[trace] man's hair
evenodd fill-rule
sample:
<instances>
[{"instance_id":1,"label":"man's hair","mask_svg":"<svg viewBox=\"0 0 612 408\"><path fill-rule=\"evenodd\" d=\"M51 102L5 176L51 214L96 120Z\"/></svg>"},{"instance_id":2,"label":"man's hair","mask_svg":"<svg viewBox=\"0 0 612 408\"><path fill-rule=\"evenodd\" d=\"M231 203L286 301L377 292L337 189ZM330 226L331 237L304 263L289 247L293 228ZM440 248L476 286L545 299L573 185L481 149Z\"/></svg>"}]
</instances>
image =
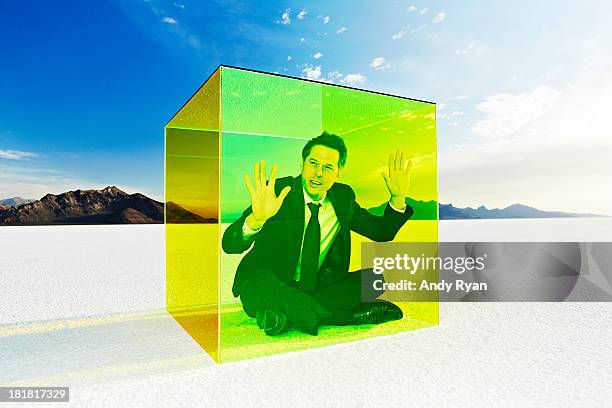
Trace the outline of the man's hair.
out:
<instances>
[{"instance_id":1,"label":"man's hair","mask_svg":"<svg viewBox=\"0 0 612 408\"><path fill-rule=\"evenodd\" d=\"M302 150L302 159L305 160L310 153L312 148L316 145L320 145L325 146L338 151L339 153L339 167L343 167L345 165L347 158L347 148L342 137L334 134L331 134L326 131L324 131L321 135L317 136L312 139L308 141Z\"/></svg>"}]
</instances>

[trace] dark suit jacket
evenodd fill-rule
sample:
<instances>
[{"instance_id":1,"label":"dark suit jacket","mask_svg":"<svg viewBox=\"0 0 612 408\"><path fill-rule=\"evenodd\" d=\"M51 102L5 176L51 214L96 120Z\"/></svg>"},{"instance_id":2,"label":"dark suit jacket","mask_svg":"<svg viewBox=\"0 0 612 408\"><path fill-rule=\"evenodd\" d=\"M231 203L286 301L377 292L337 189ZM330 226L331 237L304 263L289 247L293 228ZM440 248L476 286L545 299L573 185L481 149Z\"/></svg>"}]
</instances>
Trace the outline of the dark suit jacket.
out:
<instances>
[{"instance_id":1,"label":"dark suit jacket","mask_svg":"<svg viewBox=\"0 0 612 408\"><path fill-rule=\"evenodd\" d=\"M252 211L251 207L247 208L240 217L227 228L222 239L222 249L229 254L241 253L254 246L241 261L237 269L232 289L234 296L239 296L241 287L245 280L259 270L271 270L283 281L287 282L293 279L299 257L304 226L305 203L300 174L296 177L285 177L277 179L275 186L276 194L289 185L291 189L276 215L269 219L258 233L246 240L242 236L242 228L246 218ZM339 230L319 270L317 288L324 287L345 277L348 272L351 248L350 231L354 231L374 241L391 241L405 222L409 219L413 212L412 208L407 206L404 214L394 210L387 204L383 216L374 216L356 203L354 190L346 184L334 183L327 193L340 224Z\"/></svg>"}]
</instances>

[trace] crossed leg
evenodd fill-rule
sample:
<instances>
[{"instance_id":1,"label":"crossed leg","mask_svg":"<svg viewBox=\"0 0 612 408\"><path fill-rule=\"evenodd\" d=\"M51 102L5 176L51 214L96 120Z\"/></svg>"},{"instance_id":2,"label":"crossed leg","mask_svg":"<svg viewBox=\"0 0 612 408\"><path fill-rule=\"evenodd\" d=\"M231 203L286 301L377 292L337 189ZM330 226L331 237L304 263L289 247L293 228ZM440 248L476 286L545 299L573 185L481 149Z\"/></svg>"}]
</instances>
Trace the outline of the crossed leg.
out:
<instances>
[{"instance_id":1,"label":"crossed leg","mask_svg":"<svg viewBox=\"0 0 612 408\"><path fill-rule=\"evenodd\" d=\"M271 310L283 313L292 326L308 333L316 334L318 327L326 313L322 306L311 296L298 288L281 281L274 273L268 270L260 270L247 279L242 286L240 296L245 312L252 317L257 317L257 313L267 310Z\"/></svg>"},{"instance_id":2,"label":"crossed leg","mask_svg":"<svg viewBox=\"0 0 612 408\"><path fill-rule=\"evenodd\" d=\"M367 285L374 277L370 269L348 273L344 279L329 285L311 294L306 293L299 289L297 282L287 283L283 282L272 272L268 270L261 270L254 274L242 285L240 297L245 311L249 316L258 318L258 325L265 317L261 313L268 310L279 312L285 315L292 327L312 334L317 334L318 327L323 324L332 325L347 325L355 323L354 316L355 311L362 305L361 296L362 285Z\"/></svg>"}]
</instances>

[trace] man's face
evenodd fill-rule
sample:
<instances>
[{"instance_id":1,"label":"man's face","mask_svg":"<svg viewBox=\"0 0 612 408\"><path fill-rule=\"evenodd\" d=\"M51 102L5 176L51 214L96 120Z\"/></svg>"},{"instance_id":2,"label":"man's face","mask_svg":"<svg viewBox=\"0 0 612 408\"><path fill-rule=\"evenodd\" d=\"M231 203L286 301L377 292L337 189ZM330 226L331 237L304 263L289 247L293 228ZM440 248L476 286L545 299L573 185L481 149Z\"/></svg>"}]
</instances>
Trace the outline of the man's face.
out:
<instances>
[{"instance_id":1,"label":"man's face","mask_svg":"<svg viewBox=\"0 0 612 408\"><path fill-rule=\"evenodd\" d=\"M341 156L337 150L321 145L316 145L312 147L309 155L305 158L302 164L302 183L306 191L313 200L318 200L322 198L326 192L340 176L339 157Z\"/></svg>"}]
</instances>

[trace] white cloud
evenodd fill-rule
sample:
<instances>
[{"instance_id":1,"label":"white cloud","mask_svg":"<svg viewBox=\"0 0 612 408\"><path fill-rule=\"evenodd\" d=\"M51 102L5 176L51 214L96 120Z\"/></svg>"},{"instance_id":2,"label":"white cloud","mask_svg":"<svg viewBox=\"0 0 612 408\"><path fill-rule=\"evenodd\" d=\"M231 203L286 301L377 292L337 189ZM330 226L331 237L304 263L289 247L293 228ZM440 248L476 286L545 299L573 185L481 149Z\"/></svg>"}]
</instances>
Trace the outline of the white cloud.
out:
<instances>
[{"instance_id":1,"label":"white cloud","mask_svg":"<svg viewBox=\"0 0 612 408\"><path fill-rule=\"evenodd\" d=\"M373 59L369 65L373 68L377 70L383 70L388 69L390 65L389 64L385 64L386 61L384 57L377 57Z\"/></svg>"},{"instance_id":2,"label":"white cloud","mask_svg":"<svg viewBox=\"0 0 612 408\"><path fill-rule=\"evenodd\" d=\"M441 22L445 20L446 16L444 12L440 12L436 14L432 20L433 23L437 23Z\"/></svg>"},{"instance_id":3,"label":"white cloud","mask_svg":"<svg viewBox=\"0 0 612 408\"><path fill-rule=\"evenodd\" d=\"M287 57L287 61L291 61L292 60L292 56L290 55L288 56Z\"/></svg>"},{"instance_id":4,"label":"white cloud","mask_svg":"<svg viewBox=\"0 0 612 408\"><path fill-rule=\"evenodd\" d=\"M35 153L22 151L12 150L4 150L0 149L0 159L17 160L22 160L39 156Z\"/></svg>"},{"instance_id":5,"label":"white cloud","mask_svg":"<svg viewBox=\"0 0 612 408\"><path fill-rule=\"evenodd\" d=\"M459 95L454 98L457 100L464 100L469 98L469 96L467 95Z\"/></svg>"},{"instance_id":6,"label":"white cloud","mask_svg":"<svg viewBox=\"0 0 612 408\"><path fill-rule=\"evenodd\" d=\"M409 33L408 30L409 26L408 26L399 33L398 33L391 38L396 39L397 39L402 37L407 34L414 34L421 31L427 27L427 23L423 24L422 24L415 28L410 29Z\"/></svg>"},{"instance_id":7,"label":"white cloud","mask_svg":"<svg viewBox=\"0 0 612 408\"><path fill-rule=\"evenodd\" d=\"M395 40L400 39L407 35L409 33L410 25L407 25L398 32L396 34L392 35L392 39Z\"/></svg>"},{"instance_id":8,"label":"white cloud","mask_svg":"<svg viewBox=\"0 0 612 408\"><path fill-rule=\"evenodd\" d=\"M477 122L472 128L472 132L477 135L485 138L501 140L511 136L523 129L541 116L561 94L558 90L543 85L538 87L532 93L518 94L500 94L490 96L476 106L477 110L485 114L485 117Z\"/></svg>"},{"instance_id":9,"label":"white cloud","mask_svg":"<svg viewBox=\"0 0 612 408\"><path fill-rule=\"evenodd\" d=\"M2 195L0 198L5 198L18 196L24 198L35 199L39 199L48 193L57 194L72 190L81 189L90 189L107 187L90 181L80 179L69 174L62 173L52 169L33 166L13 165L10 166L4 165L0 162L0 191Z\"/></svg>"},{"instance_id":10,"label":"white cloud","mask_svg":"<svg viewBox=\"0 0 612 408\"><path fill-rule=\"evenodd\" d=\"M323 16L322 19L323 23L325 24L329 23L330 19L330 16Z\"/></svg>"},{"instance_id":11,"label":"white cloud","mask_svg":"<svg viewBox=\"0 0 612 408\"><path fill-rule=\"evenodd\" d=\"M323 57L323 54L321 52L317 52L312 55L312 57L315 59L319 59Z\"/></svg>"},{"instance_id":12,"label":"white cloud","mask_svg":"<svg viewBox=\"0 0 612 408\"><path fill-rule=\"evenodd\" d=\"M286 9L282 14L280 23L284 25L292 24L291 23L290 14L290 10L292 9Z\"/></svg>"},{"instance_id":13,"label":"white cloud","mask_svg":"<svg viewBox=\"0 0 612 408\"><path fill-rule=\"evenodd\" d=\"M305 65L302 71L302 77L312 80L319 80L321 77L321 66L318 66L314 67L310 65L306 64L308 65Z\"/></svg>"},{"instance_id":14,"label":"white cloud","mask_svg":"<svg viewBox=\"0 0 612 408\"><path fill-rule=\"evenodd\" d=\"M417 7L413 5L411 6L406 10L410 13L417 11Z\"/></svg>"},{"instance_id":15,"label":"white cloud","mask_svg":"<svg viewBox=\"0 0 612 408\"><path fill-rule=\"evenodd\" d=\"M473 41L471 42L470 42L464 47L456 50L456 55L475 54L480 54L484 53L488 50L487 46L474 41Z\"/></svg>"},{"instance_id":16,"label":"white cloud","mask_svg":"<svg viewBox=\"0 0 612 408\"><path fill-rule=\"evenodd\" d=\"M341 83L349 85L360 85L365 83L367 79L365 76L359 73L355 73L357 74L347 74L344 78L340 80Z\"/></svg>"},{"instance_id":17,"label":"white cloud","mask_svg":"<svg viewBox=\"0 0 612 408\"><path fill-rule=\"evenodd\" d=\"M167 8L158 6L158 2L150 2L150 11L154 14L156 19L172 28L172 43L171 41L172 46L176 46L176 40L180 41L183 45L191 47L199 51L202 47L198 34L190 26L189 22L185 23L181 20L180 24L177 18L166 15ZM167 41L169 37L160 38L157 31L159 27L156 26L154 35L156 41L162 41L164 45L168 45ZM177 2L173 6L182 10L186 7L181 3ZM173 4L172 2L168 2L169 6Z\"/></svg>"},{"instance_id":18,"label":"white cloud","mask_svg":"<svg viewBox=\"0 0 612 408\"><path fill-rule=\"evenodd\" d=\"M360 73L354 74L348 74L345 76L337 70L330 71L325 76L320 65L314 66L306 63L303 67L301 76L308 79L331 83L338 83L346 85L360 85L366 83L366 77Z\"/></svg>"},{"instance_id":19,"label":"white cloud","mask_svg":"<svg viewBox=\"0 0 612 408\"><path fill-rule=\"evenodd\" d=\"M302 9L297 16L297 17L299 20L303 20L306 16L308 14L307 10L303 9Z\"/></svg>"},{"instance_id":20,"label":"white cloud","mask_svg":"<svg viewBox=\"0 0 612 408\"><path fill-rule=\"evenodd\" d=\"M328 83L329 82L335 82L341 79L342 78L342 74L339 71L335 70L330 72L326 75Z\"/></svg>"},{"instance_id":21,"label":"white cloud","mask_svg":"<svg viewBox=\"0 0 612 408\"><path fill-rule=\"evenodd\" d=\"M383 57L377 57L373 59L373 60L370 64L371 67L376 68L377 68L383 65L385 61L385 58Z\"/></svg>"},{"instance_id":22,"label":"white cloud","mask_svg":"<svg viewBox=\"0 0 612 408\"><path fill-rule=\"evenodd\" d=\"M301 39L300 37L300 43L303 43L305 40L306 39L302 37Z\"/></svg>"},{"instance_id":23,"label":"white cloud","mask_svg":"<svg viewBox=\"0 0 612 408\"><path fill-rule=\"evenodd\" d=\"M338 34L339 34L343 33L347 31L347 28L345 27L341 27L335 32Z\"/></svg>"},{"instance_id":24,"label":"white cloud","mask_svg":"<svg viewBox=\"0 0 612 408\"><path fill-rule=\"evenodd\" d=\"M427 13L428 11L428 7L427 9L426 7L422 9L419 13L419 15L423 15Z\"/></svg>"}]
</instances>

